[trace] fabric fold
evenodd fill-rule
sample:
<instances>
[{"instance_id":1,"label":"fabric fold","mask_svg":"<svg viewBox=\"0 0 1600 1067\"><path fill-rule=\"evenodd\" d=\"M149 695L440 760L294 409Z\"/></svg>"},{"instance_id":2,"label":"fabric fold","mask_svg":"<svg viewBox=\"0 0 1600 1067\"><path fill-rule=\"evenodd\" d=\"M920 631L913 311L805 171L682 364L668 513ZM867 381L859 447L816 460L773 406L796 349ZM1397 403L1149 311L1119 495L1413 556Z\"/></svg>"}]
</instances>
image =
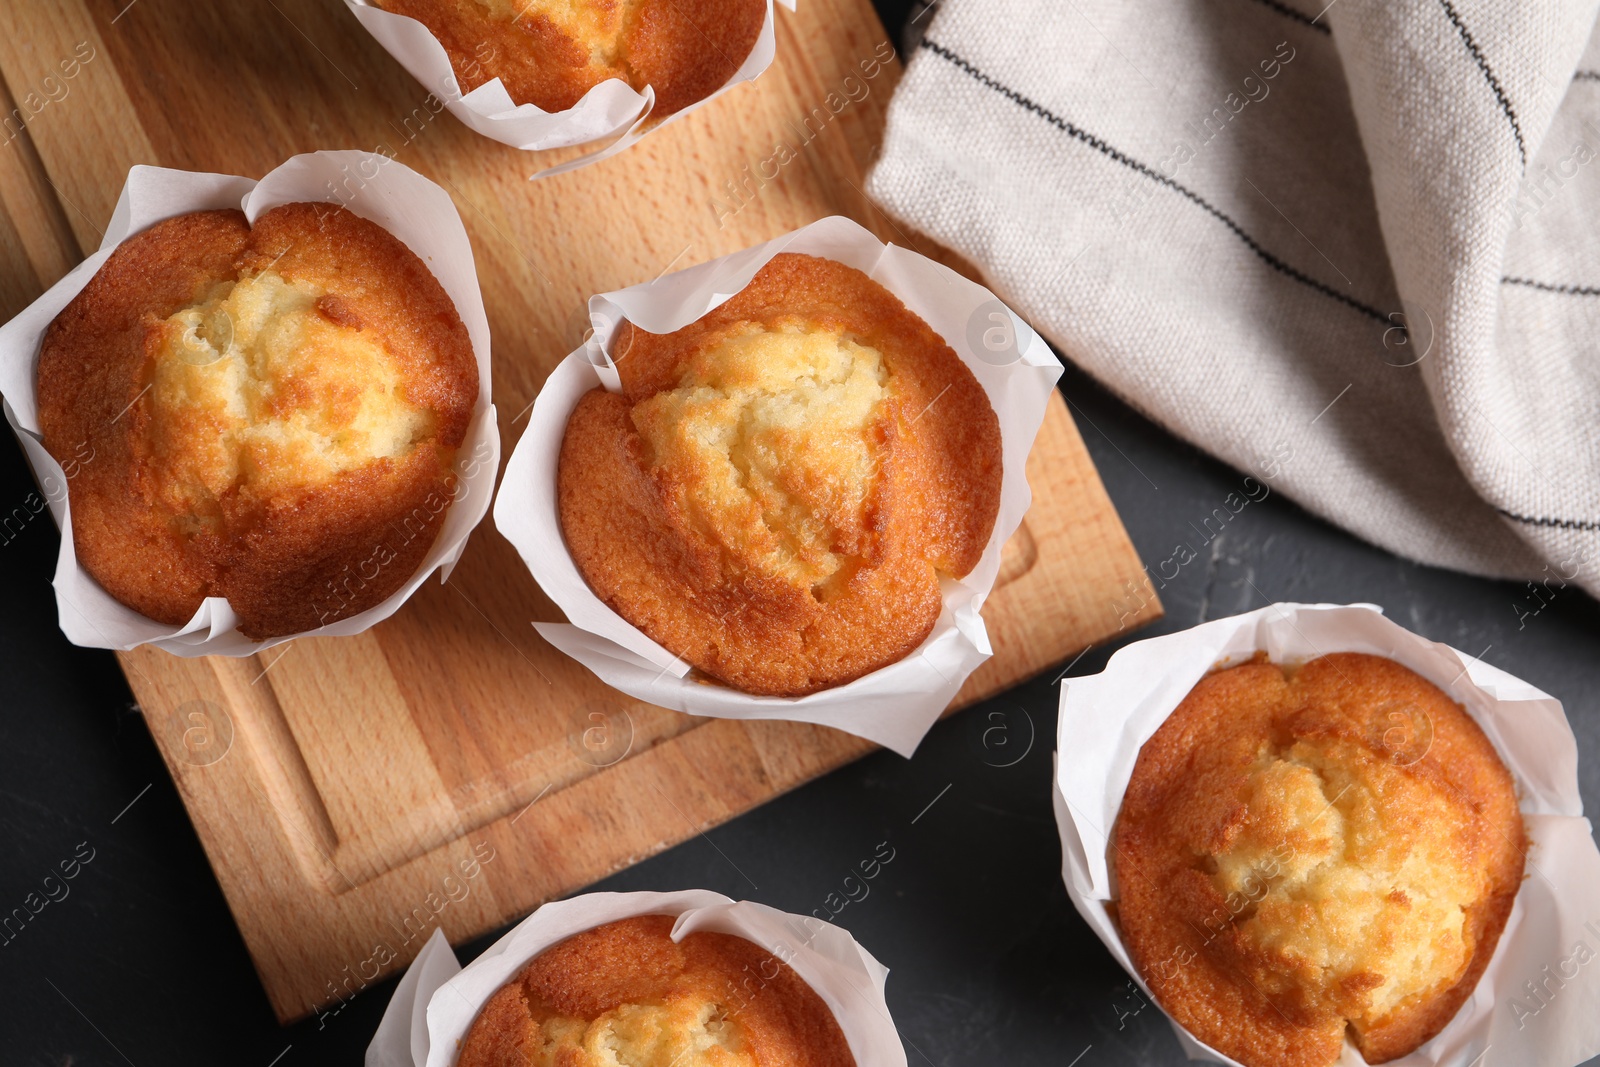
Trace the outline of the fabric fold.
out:
<instances>
[{"instance_id":1,"label":"fabric fold","mask_svg":"<svg viewBox=\"0 0 1600 1067\"><path fill-rule=\"evenodd\" d=\"M930 18L890 110L886 140L867 190L892 215L975 262L995 291L1073 360L1160 424L1367 540L1422 563L1600 593L1600 232L1600 179L1587 168L1600 150L1600 44L1593 37L1597 0L1545 0L1515 7L1468 0L1389 5L1371 0L1192 0L1177 4L1132 0L1108 10L1036 0L942 0Z\"/></svg>"}]
</instances>

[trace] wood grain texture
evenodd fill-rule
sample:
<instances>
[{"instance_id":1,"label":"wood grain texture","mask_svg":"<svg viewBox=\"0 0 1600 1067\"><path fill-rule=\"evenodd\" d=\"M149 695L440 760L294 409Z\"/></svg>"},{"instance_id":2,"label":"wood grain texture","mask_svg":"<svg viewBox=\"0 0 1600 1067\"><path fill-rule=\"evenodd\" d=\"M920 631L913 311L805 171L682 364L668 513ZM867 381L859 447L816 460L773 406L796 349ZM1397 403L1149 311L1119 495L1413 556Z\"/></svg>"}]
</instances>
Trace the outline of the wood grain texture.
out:
<instances>
[{"instance_id":1,"label":"wood grain texture","mask_svg":"<svg viewBox=\"0 0 1600 1067\"><path fill-rule=\"evenodd\" d=\"M435 924L460 941L528 912L864 754L868 743L819 726L698 719L642 704L607 688L540 640L529 622L560 618L505 541L485 521L447 584L427 583L393 619L354 639L302 639L247 660L182 660L149 648L119 656L189 810L275 1009L285 1021L336 1004L409 960ZM493 335L494 392L508 456L542 380L580 338L586 297L749 246L833 213L850 215L882 236L950 262L953 257L894 226L861 192L898 72L886 36L867 0L802 0L798 15L778 11L778 60L765 75L608 162L530 184L531 157L474 135L447 114L331 0L290 0L208 5L169 0L59 0L0 6L0 73L12 126L0 132L0 303L12 315L98 244L128 168L139 163L260 176L294 153L332 147L383 151L450 191L472 239ZM983 610L997 654L971 677L953 706L980 700L1160 613L1160 606L1059 397L1054 397L1028 467L1034 507L1006 550L999 584ZM91 53L68 79L61 63Z\"/></svg>"}]
</instances>

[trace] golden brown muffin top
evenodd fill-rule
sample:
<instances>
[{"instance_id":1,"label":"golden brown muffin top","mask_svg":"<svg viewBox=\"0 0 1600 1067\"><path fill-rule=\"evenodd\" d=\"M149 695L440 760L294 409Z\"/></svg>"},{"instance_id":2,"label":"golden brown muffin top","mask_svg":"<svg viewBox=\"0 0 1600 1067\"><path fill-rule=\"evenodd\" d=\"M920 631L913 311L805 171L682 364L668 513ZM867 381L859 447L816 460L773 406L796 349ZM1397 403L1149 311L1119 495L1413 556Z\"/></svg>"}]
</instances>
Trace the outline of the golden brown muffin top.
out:
<instances>
[{"instance_id":1,"label":"golden brown muffin top","mask_svg":"<svg viewBox=\"0 0 1600 1067\"><path fill-rule=\"evenodd\" d=\"M1493 952L1522 878L1526 842L1513 781L1479 726L1438 688L1394 660L1341 652L1289 669L1258 659L1205 677L1141 749L1114 831L1112 855L1118 887L1117 915L1133 960L1163 1008L1203 1042L1251 1067L1324 1067L1338 1059L1347 1032L1371 1064L1405 1056L1444 1027L1471 992Z\"/></svg>"},{"instance_id":2,"label":"golden brown muffin top","mask_svg":"<svg viewBox=\"0 0 1600 1067\"><path fill-rule=\"evenodd\" d=\"M630 414L653 465L693 473L685 485L686 503L742 570L769 579L828 588L852 554L861 551L869 493L875 477L875 425L890 394L889 373L879 352L845 337L841 330L816 327L791 317L772 324L741 323L689 356L676 385L637 402Z\"/></svg>"},{"instance_id":3,"label":"golden brown muffin top","mask_svg":"<svg viewBox=\"0 0 1600 1067\"><path fill-rule=\"evenodd\" d=\"M375 0L381 8L422 21L443 44L464 93L499 76L515 103L530 103L552 113L572 108L590 88L608 79L622 79L641 92L647 84L656 90L655 117L665 117L716 92L734 75L752 50L766 17L766 0Z\"/></svg>"},{"instance_id":4,"label":"golden brown muffin top","mask_svg":"<svg viewBox=\"0 0 1600 1067\"><path fill-rule=\"evenodd\" d=\"M434 413L409 395L401 362L376 336L337 311L341 299L307 277L289 280L270 268L216 284L204 299L162 320L153 353L150 436L156 459L171 479L161 488L170 507L200 526L221 523L219 500L230 492L252 497L322 486L345 472L382 459L400 459L434 431Z\"/></svg>"},{"instance_id":5,"label":"golden brown muffin top","mask_svg":"<svg viewBox=\"0 0 1600 1067\"><path fill-rule=\"evenodd\" d=\"M226 596L240 617L242 633L259 638L310 629L372 607L410 577L434 539L453 490L450 467L478 397L477 365L469 339L451 300L417 256L380 226L328 204L286 204L261 215L252 228L240 211L202 211L165 220L122 243L46 332L37 373L44 446L67 468L77 558L113 597L153 619L173 625L189 620L205 596Z\"/></svg>"},{"instance_id":6,"label":"golden brown muffin top","mask_svg":"<svg viewBox=\"0 0 1600 1067\"><path fill-rule=\"evenodd\" d=\"M613 345L623 390L617 395L598 388L583 396L569 420L558 461L558 495L563 532L578 568L595 592L630 622L707 675L750 693L796 695L840 684L900 659L922 642L941 612L940 574L962 577L976 564L993 530L1001 489L999 422L975 378L950 348L892 294L860 272L831 260L788 254L774 258L745 289L698 321L671 334L653 335L624 323Z\"/></svg>"},{"instance_id":7,"label":"golden brown muffin top","mask_svg":"<svg viewBox=\"0 0 1600 1067\"><path fill-rule=\"evenodd\" d=\"M854 1060L840 1026L822 999L786 964L750 941L722 933L692 932L676 943L670 938L673 916L653 915L615 921L571 937L542 952L490 998L462 1041L457 1067L769 1067L854 1067Z\"/></svg>"}]
</instances>

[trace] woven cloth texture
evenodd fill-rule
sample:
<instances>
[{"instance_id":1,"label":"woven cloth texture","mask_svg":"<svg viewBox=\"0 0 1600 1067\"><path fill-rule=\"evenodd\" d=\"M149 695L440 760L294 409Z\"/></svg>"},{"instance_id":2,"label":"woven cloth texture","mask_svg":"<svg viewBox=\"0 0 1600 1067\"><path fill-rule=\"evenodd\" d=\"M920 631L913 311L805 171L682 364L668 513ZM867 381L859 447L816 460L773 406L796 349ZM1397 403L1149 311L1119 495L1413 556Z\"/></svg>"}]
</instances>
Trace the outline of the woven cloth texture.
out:
<instances>
[{"instance_id":1,"label":"woven cloth texture","mask_svg":"<svg viewBox=\"0 0 1600 1067\"><path fill-rule=\"evenodd\" d=\"M1600 594L1600 137L1600 38L1595 37L1596 1L1338 0L1326 8L1275 0L1130 0L1106 6L1067 0L943 0L924 17L867 191L892 217L967 257L1001 296L1070 359L1169 430L1370 542L1423 563Z\"/></svg>"}]
</instances>

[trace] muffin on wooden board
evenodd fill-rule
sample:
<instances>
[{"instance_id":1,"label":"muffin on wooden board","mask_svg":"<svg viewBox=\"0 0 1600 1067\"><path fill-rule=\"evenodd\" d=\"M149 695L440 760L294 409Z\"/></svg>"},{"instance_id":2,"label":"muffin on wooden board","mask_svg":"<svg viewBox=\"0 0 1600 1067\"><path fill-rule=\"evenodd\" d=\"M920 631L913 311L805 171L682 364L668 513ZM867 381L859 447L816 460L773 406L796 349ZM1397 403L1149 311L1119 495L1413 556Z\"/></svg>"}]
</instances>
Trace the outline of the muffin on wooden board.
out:
<instances>
[{"instance_id":1,"label":"muffin on wooden board","mask_svg":"<svg viewBox=\"0 0 1600 1067\"><path fill-rule=\"evenodd\" d=\"M750 941L730 934L695 931L673 942L674 916L647 915L611 922L564 940L542 952L487 1001L462 1041L456 1067L604 1067L624 1062L635 1067L855 1067L842 1030L821 997L782 961Z\"/></svg>"},{"instance_id":2,"label":"muffin on wooden board","mask_svg":"<svg viewBox=\"0 0 1600 1067\"><path fill-rule=\"evenodd\" d=\"M1111 858L1117 881L1116 916L1133 961L1163 1008L1199 1040L1250 1067L1324 1067L1337 1061L1347 1032L1371 1064L1404 1056L1444 1028L1471 993L1492 955L1522 880L1526 840L1512 778L1479 726L1437 687L1392 659L1340 652L1289 669L1258 659L1206 676L1142 747L1113 832Z\"/></svg>"},{"instance_id":3,"label":"muffin on wooden board","mask_svg":"<svg viewBox=\"0 0 1600 1067\"><path fill-rule=\"evenodd\" d=\"M752 50L766 18L767 0L374 0L380 8L421 21L443 45L464 94L498 76L514 102L532 104L550 113L571 109L594 85L617 77L639 90L652 85L657 100L652 115L665 117L714 93L736 73Z\"/></svg>"},{"instance_id":4,"label":"muffin on wooden board","mask_svg":"<svg viewBox=\"0 0 1600 1067\"><path fill-rule=\"evenodd\" d=\"M375 606L404 584L426 556L454 496L452 465L477 399L478 371L470 340L452 301L418 257L384 229L334 205L301 203L272 208L251 223L237 210L201 211L167 219L124 241L48 327L41 350L36 385L44 447L60 461L74 460L68 486L77 558L113 597L149 618L175 626L188 620L207 596L227 597L244 635L259 640L313 629Z\"/></svg>"},{"instance_id":5,"label":"muffin on wooden board","mask_svg":"<svg viewBox=\"0 0 1600 1067\"><path fill-rule=\"evenodd\" d=\"M929 634L942 609L940 576L964 577L978 561L994 527L1002 485L999 423L982 388L954 351L897 298L861 272L830 259L783 253L768 263L745 288L699 320L671 334L650 334L624 322L612 344L622 392L594 389L582 397L567 424L559 455L557 485L561 529L579 571L598 596L642 631L706 675L754 694L796 696L844 683L903 658Z\"/></svg>"}]
</instances>

